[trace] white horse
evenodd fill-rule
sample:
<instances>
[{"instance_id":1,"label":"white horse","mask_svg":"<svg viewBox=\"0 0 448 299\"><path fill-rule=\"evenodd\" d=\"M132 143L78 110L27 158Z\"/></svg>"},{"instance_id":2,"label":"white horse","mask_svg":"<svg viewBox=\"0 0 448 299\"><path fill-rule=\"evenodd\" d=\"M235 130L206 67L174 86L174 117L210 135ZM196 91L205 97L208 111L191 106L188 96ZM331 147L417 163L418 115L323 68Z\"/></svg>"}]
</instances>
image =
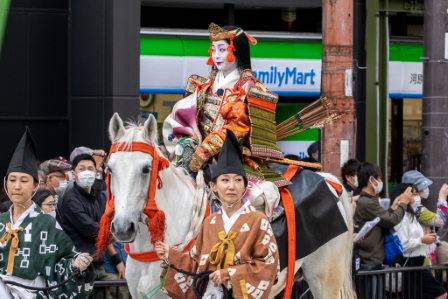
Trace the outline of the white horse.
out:
<instances>
[{"instance_id":1,"label":"white horse","mask_svg":"<svg viewBox=\"0 0 448 299\"><path fill-rule=\"evenodd\" d=\"M149 241L150 237L146 224L141 222L143 210L146 204L150 177L148 172L152 159L151 155L136 151L121 151L112 153L108 162L108 166L112 173L111 189L115 202L115 213L111 226L111 231L118 242L130 242L130 251L135 252L146 252L154 249ZM323 298L327 299L336 298L353 298L351 281L352 224L351 207L347 193L343 191L338 207L348 227L348 231L331 240L310 255L295 262L294 274L302 267L306 279L315 298ZM163 187L155 191L155 201L159 209L165 212L166 218L166 243L173 245L182 243L190 225L190 219L193 209L193 199L195 190L188 176L181 170L171 165L158 173L160 178L163 183ZM144 142L156 148L158 155L163 156L157 146L157 124L152 114L142 127L130 126L126 130L118 114L114 114L109 125L110 142L130 145L134 142ZM127 262L126 273L128 284L132 297L136 299L142 298L147 292L160 283L160 261L150 262L140 262L129 257ZM287 267L280 274L278 283L274 286L270 296L271 299L285 288ZM339 182L335 177L329 174L323 174L328 179ZM167 298L160 291L157 298Z\"/></svg>"}]
</instances>

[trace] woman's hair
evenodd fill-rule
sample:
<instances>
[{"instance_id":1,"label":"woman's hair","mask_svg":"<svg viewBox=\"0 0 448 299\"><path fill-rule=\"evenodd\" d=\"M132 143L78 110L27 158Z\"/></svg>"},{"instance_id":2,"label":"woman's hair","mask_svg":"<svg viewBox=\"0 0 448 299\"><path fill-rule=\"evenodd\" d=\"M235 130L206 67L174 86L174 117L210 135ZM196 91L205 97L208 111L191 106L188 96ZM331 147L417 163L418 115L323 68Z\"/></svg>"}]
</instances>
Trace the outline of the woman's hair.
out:
<instances>
[{"instance_id":1,"label":"woman's hair","mask_svg":"<svg viewBox=\"0 0 448 299\"><path fill-rule=\"evenodd\" d=\"M399 196L404 193L404 192L408 187L412 187L412 191L417 191L417 187L413 184L407 183L399 183L401 184L397 184L395 188L391 191L389 195L390 197L391 203ZM406 212L410 213L411 215L411 223L414 219L415 213L414 208L410 205L412 204L408 204L407 207Z\"/></svg>"},{"instance_id":2,"label":"woman's hair","mask_svg":"<svg viewBox=\"0 0 448 299\"><path fill-rule=\"evenodd\" d=\"M0 202L5 202L9 200L9 198L6 192L5 193L5 189L4 187L0 187Z\"/></svg>"},{"instance_id":3,"label":"woman's hair","mask_svg":"<svg viewBox=\"0 0 448 299\"><path fill-rule=\"evenodd\" d=\"M249 42L247 36L243 33L240 34L234 37L233 42L234 46L236 50L234 53L234 55L237 60L237 68L241 71L245 69L251 69L251 65L250 50ZM232 31L238 28L239 27L231 26L225 26L222 28L228 31ZM226 39L225 41L230 44L230 39Z\"/></svg>"},{"instance_id":4,"label":"woman's hair","mask_svg":"<svg viewBox=\"0 0 448 299\"><path fill-rule=\"evenodd\" d=\"M353 176L358 173L357 172L358 167L361 165L361 162L355 159L349 159L343 166L341 169L342 182L346 184L347 182L346 176Z\"/></svg>"},{"instance_id":5,"label":"woman's hair","mask_svg":"<svg viewBox=\"0 0 448 299\"><path fill-rule=\"evenodd\" d=\"M42 204L46 199L47 198L52 195L50 191L46 189L38 189L33 197L33 201L40 207L42 206Z\"/></svg>"},{"instance_id":6,"label":"woman's hair","mask_svg":"<svg viewBox=\"0 0 448 299\"><path fill-rule=\"evenodd\" d=\"M358 181L359 185L358 189L361 189L367 186L368 186L369 180L371 176L376 179L378 179L381 175L381 170L379 166L368 162L364 162L358 167L357 172Z\"/></svg>"},{"instance_id":7,"label":"woman's hair","mask_svg":"<svg viewBox=\"0 0 448 299\"><path fill-rule=\"evenodd\" d=\"M8 209L4 203L2 202L0 202L0 214L5 213Z\"/></svg>"}]
</instances>

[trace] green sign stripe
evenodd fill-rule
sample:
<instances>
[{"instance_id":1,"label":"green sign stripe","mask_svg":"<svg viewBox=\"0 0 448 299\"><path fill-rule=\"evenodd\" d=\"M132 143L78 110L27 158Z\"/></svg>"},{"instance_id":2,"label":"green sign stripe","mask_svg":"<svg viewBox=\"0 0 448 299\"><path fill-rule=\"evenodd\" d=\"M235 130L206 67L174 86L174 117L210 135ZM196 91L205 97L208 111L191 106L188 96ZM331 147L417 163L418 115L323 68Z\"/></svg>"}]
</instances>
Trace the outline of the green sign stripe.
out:
<instances>
[{"instance_id":1,"label":"green sign stripe","mask_svg":"<svg viewBox=\"0 0 448 299\"><path fill-rule=\"evenodd\" d=\"M141 55L179 56L208 56L208 50L210 46L209 39L167 38L141 36L141 40L140 51ZM321 59L322 55L322 47L320 42L307 42L295 43L280 41L263 41L254 46L251 46L251 58L289 58L294 59L298 58L303 59Z\"/></svg>"},{"instance_id":2,"label":"green sign stripe","mask_svg":"<svg viewBox=\"0 0 448 299\"><path fill-rule=\"evenodd\" d=\"M210 45L209 39L189 38L173 38L163 37L141 36L141 55L179 56L201 56L205 57L209 55L208 52ZM301 42L281 41L261 41L256 45L251 47L251 58L278 58L301 59L311 59L322 60L322 48L321 41L312 42L308 41ZM390 61L416 62L420 62L423 55L423 45L398 44L390 44Z\"/></svg>"},{"instance_id":3,"label":"green sign stripe","mask_svg":"<svg viewBox=\"0 0 448 299\"><path fill-rule=\"evenodd\" d=\"M415 62L422 62L421 58L423 55L423 46L421 45L398 44L392 44L390 45L389 56L389 60L392 61Z\"/></svg>"}]
</instances>

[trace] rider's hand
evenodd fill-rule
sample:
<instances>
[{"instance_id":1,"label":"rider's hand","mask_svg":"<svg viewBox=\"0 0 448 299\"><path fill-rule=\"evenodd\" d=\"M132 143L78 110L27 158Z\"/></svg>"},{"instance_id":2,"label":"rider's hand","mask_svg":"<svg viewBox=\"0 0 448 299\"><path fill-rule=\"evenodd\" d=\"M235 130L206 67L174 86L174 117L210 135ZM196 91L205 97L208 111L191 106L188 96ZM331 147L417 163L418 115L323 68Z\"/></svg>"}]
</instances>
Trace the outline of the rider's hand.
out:
<instances>
[{"instance_id":1,"label":"rider's hand","mask_svg":"<svg viewBox=\"0 0 448 299\"><path fill-rule=\"evenodd\" d=\"M155 250L159 258L159 259L163 259L163 256L168 259L169 257L169 248L168 244L163 243L159 241L157 241L155 245Z\"/></svg>"},{"instance_id":2,"label":"rider's hand","mask_svg":"<svg viewBox=\"0 0 448 299\"><path fill-rule=\"evenodd\" d=\"M81 254L77 255L74 261L74 267L80 270L81 271L85 271L93 260L93 258L88 254L90 253L79 253Z\"/></svg>"},{"instance_id":3,"label":"rider's hand","mask_svg":"<svg viewBox=\"0 0 448 299\"><path fill-rule=\"evenodd\" d=\"M126 269L126 268L123 262L122 262L118 264L117 263L116 267L118 274L118 279L126 279L125 273Z\"/></svg>"},{"instance_id":4,"label":"rider's hand","mask_svg":"<svg viewBox=\"0 0 448 299\"><path fill-rule=\"evenodd\" d=\"M223 283L221 279L220 272L220 270L216 270L216 271L209 275L209 279L213 281L215 284L220 285Z\"/></svg>"}]
</instances>

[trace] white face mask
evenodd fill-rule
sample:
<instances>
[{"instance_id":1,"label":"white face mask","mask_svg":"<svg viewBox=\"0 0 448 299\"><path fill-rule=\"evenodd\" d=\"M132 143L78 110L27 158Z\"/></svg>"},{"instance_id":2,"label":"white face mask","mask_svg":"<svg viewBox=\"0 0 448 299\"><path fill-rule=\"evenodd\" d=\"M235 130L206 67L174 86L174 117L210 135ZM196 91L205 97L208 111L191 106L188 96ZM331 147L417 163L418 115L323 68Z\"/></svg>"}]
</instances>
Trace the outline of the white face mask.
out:
<instances>
[{"instance_id":1,"label":"white face mask","mask_svg":"<svg viewBox=\"0 0 448 299\"><path fill-rule=\"evenodd\" d=\"M59 187L54 187L54 188L56 195L58 195L59 198L62 198L62 196L68 185L68 182L65 180L60 180L59 183Z\"/></svg>"},{"instance_id":2,"label":"white face mask","mask_svg":"<svg viewBox=\"0 0 448 299\"><path fill-rule=\"evenodd\" d=\"M95 176L96 174L95 172L86 170L79 173L77 175L79 185L83 188L90 188L93 184L95 180Z\"/></svg>"},{"instance_id":3,"label":"white face mask","mask_svg":"<svg viewBox=\"0 0 448 299\"><path fill-rule=\"evenodd\" d=\"M377 186L375 186L372 182L371 180L370 183L371 183L374 190L375 194L379 194L382 190L383 188L383 184L382 180L381 182L376 180L376 179L372 177L372 178L377 184Z\"/></svg>"},{"instance_id":4,"label":"white face mask","mask_svg":"<svg viewBox=\"0 0 448 299\"><path fill-rule=\"evenodd\" d=\"M356 188L358 188L359 185L357 176L354 176L353 179L352 185Z\"/></svg>"},{"instance_id":5,"label":"white face mask","mask_svg":"<svg viewBox=\"0 0 448 299\"><path fill-rule=\"evenodd\" d=\"M48 214L54 218L56 217L56 211L55 210L53 211L46 214Z\"/></svg>"},{"instance_id":6,"label":"white face mask","mask_svg":"<svg viewBox=\"0 0 448 299\"><path fill-rule=\"evenodd\" d=\"M419 207L421 203L421 197L419 195L415 195L417 196L414 196L414 203L412 204L411 205L413 209L415 209Z\"/></svg>"},{"instance_id":7,"label":"white face mask","mask_svg":"<svg viewBox=\"0 0 448 299\"><path fill-rule=\"evenodd\" d=\"M218 41L216 41L212 42L212 57L214 61L216 68L226 74L228 74L235 70L237 67L237 60L236 57L232 63L227 60L227 56L229 52L227 49L229 45L226 41L222 40Z\"/></svg>"},{"instance_id":8,"label":"white face mask","mask_svg":"<svg viewBox=\"0 0 448 299\"><path fill-rule=\"evenodd\" d=\"M419 192L420 196L425 199L427 199L429 196L429 189L428 187L424 189Z\"/></svg>"}]
</instances>

